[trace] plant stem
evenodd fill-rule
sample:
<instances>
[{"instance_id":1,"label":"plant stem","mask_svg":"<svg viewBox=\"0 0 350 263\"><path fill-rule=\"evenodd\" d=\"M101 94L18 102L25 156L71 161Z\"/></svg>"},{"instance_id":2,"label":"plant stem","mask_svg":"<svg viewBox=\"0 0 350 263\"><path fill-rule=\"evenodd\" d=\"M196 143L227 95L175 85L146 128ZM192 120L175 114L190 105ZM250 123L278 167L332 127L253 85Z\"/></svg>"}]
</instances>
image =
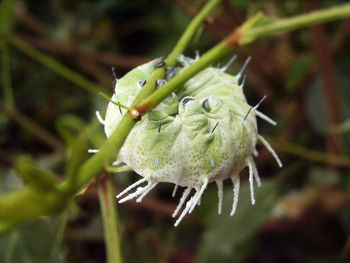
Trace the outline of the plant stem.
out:
<instances>
[{"instance_id":1,"label":"plant stem","mask_svg":"<svg viewBox=\"0 0 350 263\"><path fill-rule=\"evenodd\" d=\"M206 17L216 5L217 5L223 0L210 0L197 15L193 19L184 32L177 43L174 48L165 61L165 65L168 67L174 66L177 62L176 58L183 53L186 48L194 36L199 27L203 22ZM136 105L147 97L155 90L156 84L155 84L158 79L163 79L166 73L165 70L165 66L157 69L152 73L144 87L142 88L132 104L132 107Z\"/></svg>"},{"instance_id":2,"label":"plant stem","mask_svg":"<svg viewBox=\"0 0 350 263\"><path fill-rule=\"evenodd\" d=\"M173 65L176 63L176 59L180 54L184 52L185 46L186 48L189 44L194 35L204 20L214 7L219 4L222 0L210 0L193 19L177 43L172 52L168 57L166 61L167 65Z\"/></svg>"},{"instance_id":3,"label":"plant stem","mask_svg":"<svg viewBox=\"0 0 350 263\"><path fill-rule=\"evenodd\" d=\"M119 233L118 218L115 199L114 192L113 182L110 176L107 174L98 181L98 191L101 209L104 229L104 233L107 256L107 263L122 263L122 257L120 245Z\"/></svg>"},{"instance_id":4,"label":"plant stem","mask_svg":"<svg viewBox=\"0 0 350 263\"><path fill-rule=\"evenodd\" d=\"M331 21L342 18L350 17L350 4L344 4L333 7L321 10L319 10L293 17L274 21L266 25L257 26L250 29L244 32L246 38L256 40L254 39L270 36L277 33L288 31L290 31L304 27ZM242 40L243 44L246 41Z\"/></svg>"},{"instance_id":5,"label":"plant stem","mask_svg":"<svg viewBox=\"0 0 350 263\"><path fill-rule=\"evenodd\" d=\"M13 46L34 59L34 60L38 61L58 74L65 78L69 80L78 86L93 93L104 92L106 91L106 88L98 84L92 82L83 77L79 74L70 69L57 61L51 57L44 54L26 43L19 38L13 35L9 34L2 34L1 36Z\"/></svg>"},{"instance_id":6,"label":"plant stem","mask_svg":"<svg viewBox=\"0 0 350 263\"><path fill-rule=\"evenodd\" d=\"M319 162L331 165L345 167L350 167L350 158L346 156L328 153L321 152L309 149L309 148L293 143L288 142L279 140L271 137L263 136L277 149L282 152L288 153L302 158L316 162Z\"/></svg>"}]
</instances>

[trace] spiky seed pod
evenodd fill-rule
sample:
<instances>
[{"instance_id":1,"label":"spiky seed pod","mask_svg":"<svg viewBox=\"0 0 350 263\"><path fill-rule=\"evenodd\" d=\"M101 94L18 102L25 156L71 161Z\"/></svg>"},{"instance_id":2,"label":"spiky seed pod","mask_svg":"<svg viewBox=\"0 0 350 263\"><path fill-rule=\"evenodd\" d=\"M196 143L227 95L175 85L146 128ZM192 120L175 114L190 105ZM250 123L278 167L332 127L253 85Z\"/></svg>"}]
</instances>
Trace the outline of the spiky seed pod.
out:
<instances>
[{"instance_id":1,"label":"spiky seed pod","mask_svg":"<svg viewBox=\"0 0 350 263\"><path fill-rule=\"evenodd\" d=\"M114 164L124 163L130 167L143 178L127 188L116 197L121 197L137 186L145 184L123 198L119 202L124 202L134 198L139 202L160 182L167 182L175 184L174 194L178 185L186 188L172 217L176 217L186 201L185 207L175 223L176 227L185 215L192 212L199 201L208 184L215 181L218 187L218 193L219 201L218 212L221 213L223 190L223 180L231 178L233 184L234 194L231 215L235 213L238 200L240 182L239 174L245 167L249 167L249 179L252 205L255 203L253 185L255 180L260 187L260 179L252 155L255 151L257 140L261 141L273 155L281 167L282 165L276 154L264 139L257 132L256 115L272 123L276 123L257 110L260 102L253 108L247 103L243 90L243 83L239 83L243 71L249 61L247 60L241 71L235 77L224 72L229 65L219 68L208 67L187 81L181 89L167 98L159 105L140 120L131 131L119 153ZM142 87L144 82L159 65L157 61L138 66L116 82L115 92L111 100L129 106ZM107 109L105 121L98 115L105 128L105 132L108 138L112 134L126 110L122 109L110 102ZM180 55L179 60L180 67L172 68L167 77L168 79L182 71L186 67L193 63L192 59ZM165 80L159 80L156 85L159 87L165 84ZM186 202L193 188L195 194ZM234 57L229 63L233 63Z\"/></svg>"}]
</instances>

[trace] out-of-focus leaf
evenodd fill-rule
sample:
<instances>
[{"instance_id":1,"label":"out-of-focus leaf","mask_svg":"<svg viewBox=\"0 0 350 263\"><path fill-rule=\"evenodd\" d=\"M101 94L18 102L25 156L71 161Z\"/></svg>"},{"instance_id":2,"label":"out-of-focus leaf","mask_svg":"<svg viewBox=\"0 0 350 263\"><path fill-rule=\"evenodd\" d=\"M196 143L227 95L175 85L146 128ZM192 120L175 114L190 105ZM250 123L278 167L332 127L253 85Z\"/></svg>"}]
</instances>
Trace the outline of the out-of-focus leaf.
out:
<instances>
[{"instance_id":1,"label":"out-of-focus leaf","mask_svg":"<svg viewBox=\"0 0 350 263\"><path fill-rule=\"evenodd\" d=\"M4 193L10 190L16 189L20 188L23 184L21 179L20 178L16 176L16 171L13 169L7 169L0 167L0 193Z\"/></svg>"},{"instance_id":2,"label":"out-of-focus leaf","mask_svg":"<svg viewBox=\"0 0 350 263\"><path fill-rule=\"evenodd\" d=\"M212 191L203 197L201 208L199 212L200 216L199 218L206 226L206 230L201 239L197 260L198 263L207 262L232 262L232 260L238 260L248 254L251 250L253 245L252 240L258 228L271 214L276 194L277 187L274 182L265 180L261 188L255 187L255 192L256 204L252 206L250 198L249 185L245 183L241 185L240 197L236 213L233 217L229 216L230 211L232 207L233 194L231 189L224 192L223 209L222 215L217 215L217 195L216 191Z\"/></svg>"},{"instance_id":3,"label":"out-of-focus leaf","mask_svg":"<svg viewBox=\"0 0 350 263\"><path fill-rule=\"evenodd\" d=\"M350 119L345 120L342 124L341 124L333 128L332 131L338 133L346 133L350 132Z\"/></svg>"},{"instance_id":4,"label":"out-of-focus leaf","mask_svg":"<svg viewBox=\"0 0 350 263\"><path fill-rule=\"evenodd\" d=\"M12 19L12 12L13 0L3 0L0 6L0 30L3 31L8 31L11 29Z\"/></svg>"},{"instance_id":5,"label":"out-of-focus leaf","mask_svg":"<svg viewBox=\"0 0 350 263\"><path fill-rule=\"evenodd\" d=\"M293 91L300 83L303 79L305 75L310 67L314 62L315 58L311 55L305 55L307 56L302 56L295 61L293 65L289 68L287 76L286 85L286 90L289 92Z\"/></svg>"},{"instance_id":6,"label":"out-of-focus leaf","mask_svg":"<svg viewBox=\"0 0 350 263\"><path fill-rule=\"evenodd\" d=\"M325 168L318 167L314 167L310 170L309 179L309 184L315 185L330 184L334 184L338 181L339 175L334 171L330 170L326 170Z\"/></svg>"},{"instance_id":7,"label":"out-of-focus leaf","mask_svg":"<svg viewBox=\"0 0 350 263\"><path fill-rule=\"evenodd\" d=\"M242 8L248 8L252 1L250 0L230 0L231 3L235 6Z\"/></svg>"},{"instance_id":8,"label":"out-of-focus leaf","mask_svg":"<svg viewBox=\"0 0 350 263\"><path fill-rule=\"evenodd\" d=\"M61 220L58 218L50 220L45 220L41 219L22 226L0 238L0 262L7 263L35 263L57 263L64 262L65 257L65 253L61 246L60 231L58 231Z\"/></svg>"},{"instance_id":9,"label":"out-of-focus leaf","mask_svg":"<svg viewBox=\"0 0 350 263\"><path fill-rule=\"evenodd\" d=\"M342 190L346 191L350 189L350 172L347 173L339 177L339 180L338 185Z\"/></svg>"},{"instance_id":10,"label":"out-of-focus leaf","mask_svg":"<svg viewBox=\"0 0 350 263\"><path fill-rule=\"evenodd\" d=\"M309 87L306 93L304 104L306 108L306 112L309 119L316 132L320 134L325 134L327 130L327 115L325 101L326 103L322 80L321 80L319 74L315 79L314 83Z\"/></svg>"},{"instance_id":11,"label":"out-of-focus leaf","mask_svg":"<svg viewBox=\"0 0 350 263\"><path fill-rule=\"evenodd\" d=\"M60 116L56 122L56 128L60 135L66 142L68 145L72 145L75 141L78 134L86 127L86 123L78 117L76 116L67 114L67 115Z\"/></svg>"},{"instance_id":12,"label":"out-of-focus leaf","mask_svg":"<svg viewBox=\"0 0 350 263\"><path fill-rule=\"evenodd\" d=\"M311 86L307 89L305 98L304 103L307 115L315 131L323 135L329 133L329 128L327 125L327 98L325 94L324 83L321 76L317 75L314 81ZM342 118L350 118L350 108L348 105L350 104L349 85L350 80L347 68L343 65L345 62L341 62L336 65L338 66L335 72L336 76L337 83L337 91L336 91L339 95L339 105L341 110L340 114ZM345 60L347 64L349 63Z\"/></svg>"}]
</instances>

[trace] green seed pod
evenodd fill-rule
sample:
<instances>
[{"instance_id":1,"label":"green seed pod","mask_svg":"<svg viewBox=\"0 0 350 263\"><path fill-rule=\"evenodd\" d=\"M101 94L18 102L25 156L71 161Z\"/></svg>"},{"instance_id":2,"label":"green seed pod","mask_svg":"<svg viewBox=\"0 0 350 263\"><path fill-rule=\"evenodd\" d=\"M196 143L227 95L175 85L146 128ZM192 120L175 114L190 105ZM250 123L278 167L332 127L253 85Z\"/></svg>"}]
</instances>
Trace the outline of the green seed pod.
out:
<instances>
[{"instance_id":1,"label":"green seed pod","mask_svg":"<svg viewBox=\"0 0 350 263\"><path fill-rule=\"evenodd\" d=\"M196 192L187 202L185 207L175 223L176 227L185 215L192 212L195 207L200 201L201 196L209 183L215 181L218 187L219 204L218 213L221 213L223 194L223 180L231 178L234 190L234 195L231 216L235 213L238 200L239 188L239 174L245 167L249 167L249 180L251 188L251 202L255 203L254 197L253 178L260 187L260 181L256 167L252 157L257 141L260 140L274 156L280 166L282 165L276 154L265 140L257 132L256 115L275 125L275 122L257 110L261 101L253 108L247 103L243 90L244 81L239 83L243 71L249 61L248 59L240 72L235 77L224 72L233 61L235 57L225 67L221 68L208 67L187 81L179 91L166 99L139 121L131 131L117 157L114 166L124 162L143 178L127 188L117 196L119 198L140 184L147 184L119 201L121 203L137 197L137 203L160 182L167 182L175 184L174 195L178 185L186 188L174 213L173 218L178 214L193 188ZM116 83L115 92L111 100L129 107L142 86L143 81L147 79L157 66L157 62L151 62L136 68L128 73ZM109 103L106 114L105 121L98 115L105 128L107 138L111 135L126 112L113 103ZM168 71L168 78L179 73L186 67L193 63L192 59L180 55L179 60L181 66ZM161 80L156 83L160 86L165 84L165 80Z\"/></svg>"}]
</instances>

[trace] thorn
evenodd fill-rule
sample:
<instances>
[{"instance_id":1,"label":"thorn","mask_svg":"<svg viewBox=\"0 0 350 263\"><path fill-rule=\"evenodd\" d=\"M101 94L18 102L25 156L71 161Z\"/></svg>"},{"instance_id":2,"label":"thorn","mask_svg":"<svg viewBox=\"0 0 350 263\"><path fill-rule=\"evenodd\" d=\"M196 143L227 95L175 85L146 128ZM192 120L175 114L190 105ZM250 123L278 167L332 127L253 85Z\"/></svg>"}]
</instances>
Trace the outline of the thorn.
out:
<instances>
[{"instance_id":1,"label":"thorn","mask_svg":"<svg viewBox=\"0 0 350 263\"><path fill-rule=\"evenodd\" d=\"M96 111L95 113L99 122L103 125L105 125L105 122L101 116L99 112L100 111Z\"/></svg>"},{"instance_id":2,"label":"thorn","mask_svg":"<svg viewBox=\"0 0 350 263\"><path fill-rule=\"evenodd\" d=\"M221 180L216 180L216 182L218 190L218 214L221 214L222 210L222 206L223 192L223 181Z\"/></svg>"},{"instance_id":3,"label":"thorn","mask_svg":"<svg viewBox=\"0 0 350 263\"><path fill-rule=\"evenodd\" d=\"M161 129L162 123L160 122L158 129L157 135L158 134L159 136Z\"/></svg>"},{"instance_id":4,"label":"thorn","mask_svg":"<svg viewBox=\"0 0 350 263\"><path fill-rule=\"evenodd\" d=\"M207 110L210 110L210 106L208 98L206 99L202 102L202 107Z\"/></svg>"},{"instance_id":5,"label":"thorn","mask_svg":"<svg viewBox=\"0 0 350 263\"><path fill-rule=\"evenodd\" d=\"M237 79L240 79L247 66L251 59L251 56L249 56L244 63L244 64L241 69L239 73L236 75Z\"/></svg>"},{"instance_id":6,"label":"thorn","mask_svg":"<svg viewBox=\"0 0 350 263\"><path fill-rule=\"evenodd\" d=\"M165 85L166 84L166 80L162 79L158 79L156 82L157 87L159 88Z\"/></svg>"},{"instance_id":7,"label":"thorn","mask_svg":"<svg viewBox=\"0 0 350 263\"><path fill-rule=\"evenodd\" d=\"M155 63L155 66L159 68L159 67L163 67L165 64L164 58L162 57L161 57L157 59Z\"/></svg>"},{"instance_id":8,"label":"thorn","mask_svg":"<svg viewBox=\"0 0 350 263\"><path fill-rule=\"evenodd\" d=\"M237 56L238 55L234 55L228 62L225 66L223 66L221 70L224 72L230 67L232 63L236 60Z\"/></svg>"},{"instance_id":9,"label":"thorn","mask_svg":"<svg viewBox=\"0 0 350 263\"><path fill-rule=\"evenodd\" d=\"M119 104L119 100L117 103L118 103L119 110L121 115L123 116L123 114L121 108Z\"/></svg>"},{"instance_id":10,"label":"thorn","mask_svg":"<svg viewBox=\"0 0 350 263\"><path fill-rule=\"evenodd\" d=\"M210 135L211 137L217 127L219 123L220 122L217 122L214 127L210 133Z\"/></svg>"},{"instance_id":11,"label":"thorn","mask_svg":"<svg viewBox=\"0 0 350 263\"><path fill-rule=\"evenodd\" d=\"M111 99L105 94L103 92L99 92L99 96L100 95L106 99L108 101L112 103L117 106L121 107L127 110L130 110L127 106L123 105L118 102L116 102Z\"/></svg>"},{"instance_id":12,"label":"thorn","mask_svg":"<svg viewBox=\"0 0 350 263\"><path fill-rule=\"evenodd\" d=\"M115 80L117 83L118 80L116 72L116 68L114 67L112 67L112 73Z\"/></svg>"},{"instance_id":13,"label":"thorn","mask_svg":"<svg viewBox=\"0 0 350 263\"><path fill-rule=\"evenodd\" d=\"M257 104L253 107L251 106L248 111L244 118L241 122L243 124L246 119L248 116L252 108L254 108L255 111L265 99L267 97L266 95L257 103L259 104Z\"/></svg>"},{"instance_id":14,"label":"thorn","mask_svg":"<svg viewBox=\"0 0 350 263\"><path fill-rule=\"evenodd\" d=\"M265 94L264 97L258 102L259 103L255 105L257 106L254 106L254 109L255 111L266 98L267 97Z\"/></svg>"},{"instance_id":15,"label":"thorn","mask_svg":"<svg viewBox=\"0 0 350 263\"><path fill-rule=\"evenodd\" d=\"M186 57L182 54L177 57L177 61L180 65L182 67L186 66Z\"/></svg>"},{"instance_id":16,"label":"thorn","mask_svg":"<svg viewBox=\"0 0 350 263\"><path fill-rule=\"evenodd\" d=\"M143 87L146 83L146 80L142 80L138 81L137 85L139 85L139 87Z\"/></svg>"},{"instance_id":17,"label":"thorn","mask_svg":"<svg viewBox=\"0 0 350 263\"><path fill-rule=\"evenodd\" d=\"M167 77L168 80L173 78L175 74L175 67L167 67L166 71Z\"/></svg>"},{"instance_id":18,"label":"thorn","mask_svg":"<svg viewBox=\"0 0 350 263\"><path fill-rule=\"evenodd\" d=\"M246 78L246 74L244 74L242 81L240 85L241 88L243 88L245 84Z\"/></svg>"},{"instance_id":19,"label":"thorn","mask_svg":"<svg viewBox=\"0 0 350 263\"><path fill-rule=\"evenodd\" d=\"M112 85L112 89L114 89L115 94L116 92L116 87L117 81L115 80L113 80Z\"/></svg>"},{"instance_id":20,"label":"thorn","mask_svg":"<svg viewBox=\"0 0 350 263\"><path fill-rule=\"evenodd\" d=\"M254 173L252 164L249 160L248 162L249 174L249 181L251 197L251 201L252 205L255 205L254 187L254 177L253 173Z\"/></svg>"},{"instance_id":21,"label":"thorn","mask_svg":"<svg viewBox=\"0 0 350 263\"><path fill-rule=\"evenodd\" d=\"M184 106L190 101L196 100L190 97L187 97L183 99L182 102L183 106Z\"/></svg>"},{"instance_id":22,"label":"thorn","mask_svg":"<svg viewBox=\"0 0 350 263\"><path fill-rule=\"evenodd\" d=\"M277 125L276 121L273 120L269 117L261 112L257 110L255 110L256 116L257 116L264 120L272 125L276 126Z\"/></svg>"},{"instance_id":23,"label":"thorn","mask_svg":"<svg viewBox=\"0 0 350 263\"><path fill-rule=\"evenodd\" d=\"M175 184L172 194L173 199L174 198L176 194L178 187L178 186L179 185Z\"/></svg>"},{"instance_id":24,"label":"thorn","mask_svg":"<svg viewBox=\"0 0 350 263\"><path fill-rule=\"evenodd\" d=\"M116 198L120 198L122 196L126 193L128 192L135 187L142 183L147 181L147 179L145 178L143 178L141 179L129 186L120 193L117 196L116 194Z\"/></svg>"},{"instance_id":25,"label":"thorn","mask_svg":"<svg viewBox=\"0 0 350 263\"><path fill-rule=\"evenodd\" d=\"M200 58L200 54L198 50L196 50L195 53L195 60L198 60Z\"/></svg>"},{"instance_id":26,"label":"thorn","mask_svg":"<svg viewBox=\"0 0 350 263\"><path fill-rule=\"evenodd\" d=\"M237 207L239 197L240 181L240 180L239 176L233 176L231 178L233 185L234 199L233 197L232 209L230 215L231 216L233 216L235 214Z\"/></svg>"},{"instance_id":27,"label":"thorn","mask_svg":"<svg viewBox=\"0 0 350 263\"><path fill-rule=\"evenodd\" d=\"M253 107L251 105L247 113L244 118L241 122L242 125L248 116L250 112Z\"/></svg>"},{"instance_id":28,"label":"thorn","mask_svg":"<svg viewBox=\"0 0 350 263\"><path fill-rule=\"evenodd\" d=\"M258 135L258 139L266 148L272 155L275 159L279 167L281 168L283 165L275 151L273 149L267 141L260 135Z\"/></svg>"},{"instance_id":29,"label":"thorn","mask_svg":"<svg viewBox=\"0 0 350 263\"><path fill-rule=\"evenodd\" d=\"M183 205L190 193L192 188L191 187L187 187L184 191L181 197L177 206L172 215L172 216L174 219L182 207Z\"/></svg>"}]
</instances>

